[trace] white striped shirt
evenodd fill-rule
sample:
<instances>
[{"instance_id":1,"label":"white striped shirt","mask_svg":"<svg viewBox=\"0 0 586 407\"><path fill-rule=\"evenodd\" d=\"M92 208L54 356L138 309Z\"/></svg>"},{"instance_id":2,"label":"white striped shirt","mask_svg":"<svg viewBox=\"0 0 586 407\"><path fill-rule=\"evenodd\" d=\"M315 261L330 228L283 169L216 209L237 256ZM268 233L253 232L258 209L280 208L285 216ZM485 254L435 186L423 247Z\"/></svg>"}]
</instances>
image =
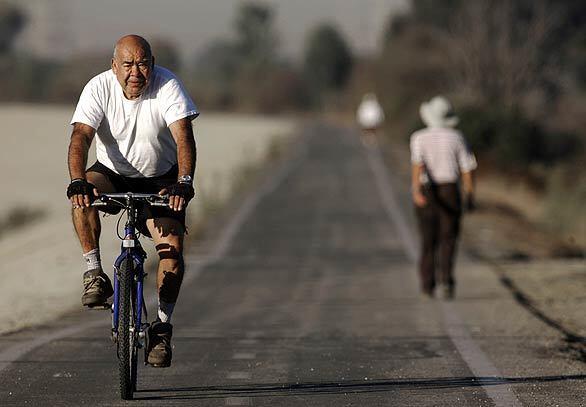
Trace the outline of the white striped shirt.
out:
<instances>
[{"instance_id":1,"label":"white striped shirt","mask_svg":"<svg viewBox=\"0 0 586 407\"><path fill-rule=\"evenodd\" d=\"M423 165L425 170L421 182L426 183L430 180L435 183L453 183L458 181L460 174L476 169L477 163L474 155L470 150L467 145L462 134L458 131L451 128L426 128L413 133L410 140L411 158L412 164Z\"/></svg>"}]
</instances>

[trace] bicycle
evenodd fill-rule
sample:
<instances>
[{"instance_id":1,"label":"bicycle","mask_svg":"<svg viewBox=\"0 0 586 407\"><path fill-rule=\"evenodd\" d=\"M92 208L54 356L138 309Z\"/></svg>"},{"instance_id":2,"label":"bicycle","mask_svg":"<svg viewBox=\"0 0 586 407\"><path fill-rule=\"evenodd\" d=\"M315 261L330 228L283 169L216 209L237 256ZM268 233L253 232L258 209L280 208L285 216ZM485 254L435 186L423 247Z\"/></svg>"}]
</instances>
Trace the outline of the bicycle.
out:
<instances>
[{"instance_id":1,"label":"bicycle","mask_svg":"<svg viewBox=\"0 0 586 407\"><path fill-rule=\"evenodd\" d=\"M127 219L124 229L124 236L117 236L122 240L121 247L121 253L114 262L114 289L113 302L111 307L112 315L112 339L117 345L119 379L121 399L131 400L137 387L137 372L138 350L143 347L145 351L145 366L147 358L146 352L148 345L148 332L149 324L145 322L148 317L143 294L143 282L146 275L143 265L147 255L140 244L136 230L138 212L144 205L157 206L168 206L168 197L155 194L125 193L111 193L99 195L91 205L96 207L111 205L117 206L125 210L127 214Z\"/></svg>"}]
</instances>

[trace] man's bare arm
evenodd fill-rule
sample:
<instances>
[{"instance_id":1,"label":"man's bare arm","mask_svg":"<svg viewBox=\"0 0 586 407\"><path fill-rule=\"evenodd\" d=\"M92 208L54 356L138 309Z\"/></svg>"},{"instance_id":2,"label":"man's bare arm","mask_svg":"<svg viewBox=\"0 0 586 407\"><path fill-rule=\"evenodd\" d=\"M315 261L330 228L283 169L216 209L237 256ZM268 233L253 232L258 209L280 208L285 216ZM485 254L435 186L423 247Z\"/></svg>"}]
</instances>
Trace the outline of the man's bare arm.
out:
<instances>
[{"instance_id":1,"label":"man's bare arm","mask_svg":"<svg viewBox=\"0 0 586 407\"><path fill-rule=\"evenodd\" d=\"M88 153L95 133L95 129L88 125L81 123L75 123L72 133L68 153L68 164L70 177L72 180L80 178L85 180L86 176L85 173L87 162Z\"/></svg>"},{"instance_id":2,"label":"man's bare arm","mask_svg":"<svg viewBox=\"0 0 586 407\"><path fill-rule=\"evenodd\" d=\"M191 121L188 117L176 121L171 124L169 128L177 146L178 176L180 177L188 175L193 178L196 164L196 146ZM169 207L176 211L181 211L193 196L194 190L192 186L177 182L171 189L164 188L160 193L169 193Z\"/></svg>"},{"instance_id":3,"label":"man's bare arm","mask_svg":"<svg viewBox=\"0 0 586 407\"><path fill-rule=\"evenodd\" d=\"M466 210L470 212L475 210L476 206L475 201L475 170L470 170L472 171L465 172L461 174L462 186L464 194L464 203Z\"/></svg>"},{"instance_id":4,"label":"man's bare arm","mask_svg":"<svg viewBox=\"0 0 586 407\"><path fill-rule=\"evenodd\" d=\"M412 198L416 206L421 207L425 206L427 204L427 200L421 191L421 183L420 178L423 171L424 166L420 164L412 164L412 185L411 189L412 193Z\"/></svg>"},{"instance_id":5,"label":"man's bare arm","mask_svg":"<svg viewBox=\"0 0 586 407\"><path fill-rule=\"evenodd\" d=\"M79 179L86 180L85 168L86 170L88 152L92 141L96 131L91 126L81 123L75 123L71 137L68 154L68 164L70 176L72 181L77 179L77 181L71 183L67 190L67 194L70 199L74 209L85 207L89 207L91 203L90 197L91 191L88 190L88 185L83 181L79 181ZM96 194L95 189L92 193Z\"/></svg>"},{"instance_id":6,"label":"man's bare arm","mask_svg":"<svg viewBox=\"0 0 586 407\"><path fill-rule=\"evenodd\" d=\"M471 171L465 172L461 174L462 180L462 184L463 190L466 195L472 195L473 197L475 190L475 171L473 170Z\"/></svg>"},{"instance_id":7,"label":"man's bare arm","mask_svg":"<svg viewBox=\"0 0 586 407\"><path fill-rule=\"evenodd\" d=\"M191 120L188 118L184 118L176 121L171 124L169 128L177 146L178 176L189 175L193 178L196 165L196 145Z\"/></svg>"}]
</instances>

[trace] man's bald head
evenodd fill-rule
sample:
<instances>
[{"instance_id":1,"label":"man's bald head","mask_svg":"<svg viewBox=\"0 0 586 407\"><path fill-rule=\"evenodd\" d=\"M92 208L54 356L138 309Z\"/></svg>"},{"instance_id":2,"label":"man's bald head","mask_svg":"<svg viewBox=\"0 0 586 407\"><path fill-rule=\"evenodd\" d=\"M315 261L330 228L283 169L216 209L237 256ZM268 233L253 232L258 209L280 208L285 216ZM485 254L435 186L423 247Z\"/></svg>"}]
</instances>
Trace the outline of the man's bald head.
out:
<instances>
[{"instance_id":1,"label":"man's bald head","mask_svg":"<svg viewBox=\"0 0 586 407\"><path fill-rule=\"evenodd\" d=\"M150 76L154 67L154 58L152 54L150 44L143 38L137 35L128 35L119 39L115 46L112 62L112 69L124 91L124 95L129 99L136 99L141 96L143 92L148 86Z\"/></svg>"},{"instance_id":2,"label":"man's bald head","mask_svg":"<svg viewBox=\"0 0 586 407\"><path fill-rule=\"evenodd\" d=\"M141 49L143 51L147 54L149 58L152 57L152 53L150 44L142 37L137 35L131 34L132 35L127 35L120 38L115 45L113 57L116 58L122 50L130 49L131 50Z\"/></svg>"}]
</instances>

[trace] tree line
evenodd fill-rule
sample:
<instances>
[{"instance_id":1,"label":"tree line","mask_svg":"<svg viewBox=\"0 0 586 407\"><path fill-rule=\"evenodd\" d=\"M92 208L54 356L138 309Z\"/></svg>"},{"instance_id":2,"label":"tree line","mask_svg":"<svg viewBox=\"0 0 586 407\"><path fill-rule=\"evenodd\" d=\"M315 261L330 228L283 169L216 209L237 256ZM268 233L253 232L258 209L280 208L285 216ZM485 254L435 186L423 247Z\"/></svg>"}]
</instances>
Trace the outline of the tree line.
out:
<instances>
[{"instance_id":1,"label":"tree line","mask_svg":"<svg viewBox=\"0 0 586 407\"><path fill-rule=\"evenodd\" d=\"M183 64L175 44L167 39L149 38L158 64L166 67L179 74L200 105L207 109L238 110L265 113L277 113L287 111L307 111L320 105L329 93L342 89L350 76L353 59L347 43L334 25L325 23L314 28L307 39L303 64L290 62L279 53L278 32L274 25L274 12L269 6L253 2L241 4L232 25L234 39L221 39L213 42L190 63ZM0 2L0 69L3 92L0 96L0 101L14 101L74 103L87 79L109 67L111 55L107 53L89 53L77 55L63 61L45 60L13 52L14 39L27 25L27 15L15 5Z\"/></svg>"},{"instance_id":2,"label":"tree line","mask_svg":"<svg viewBox=\"0 0 586 407\"><path fill-rule=\"evenodd\" d=\"M393 115L411 117L412 122L404 125L416 127L416 106L418 102L436 93L444 93L453 98L462 116L462 126L475 149L490 157L495 166L509 170L521 169L525 172L532 165L537 173L540 168L582 152L583 143L581 119L568 117L562 110L566 107L583 105L586 86L583 70L586 53L586 3L577 1L521 0L468 1L458 0L414 0L412 13L392 19L385 36L385 46L381 56L374 63L387 107Z\"/></svg>"},{"instance_id":3,"label":"tree line","mask_svg":"<svg viewBox=\"0 0 586 407\"><path fill-rule=\"evenodd\" d=\"M361 83L376 89L390 119L389 134L407 137L413 129L423 127L418 117L418 105L436 94L444 94L452 100L460 117L460 126L479 158L481 172L500 174L511 180L520 181L542 193L546 208L543 217L543 223L584 237L586 194L586 41L586 2L578 0L502 0L480 1L458 0L413 0L410 13L391 18L384 33L384 46L380 54L363 63Z\"/></svg>"},{"instance_id":4,"label":"tree line","mask_svg":"<svg viewBox=\"0 0 586 407\"><path fill-rule=\"evenodd\" d=\"M177 49L171 41L157 38L150 39L159 64L178 72L200 106L206 110L227 110L260 113L307 112L336 110L351 119L363 93L376 92L388 118L386 136L406 140L411 132L422 125L417 115L420 103L437 94L444 94L453 101L461 120L461 127L482 161L482 169L524 177L530 185L554 196L564 196L564 205L574 205L577 210L565 210L559 199L552 199L552 220L561 213L569 213L568 223L586 222L582 208L586 201L585 147L586 141L586 2L579 0L502 0L480 1L456 0L412 0L409 13L390 16L382 34L380 52L366 56L356 56L335 24L321 23L307 33L301 61L291 61L280 53L278 30L275 26L273 9L264 3L241 3L232 25L233 36L212 43L192 61L183 65ZM16 101L74 103L89 78L109 67L110 53L78 55L64 61L43 60L14 52L12 46L17 35L27 25L27 17L17 6L0 3L0 101Z\"/></svg>"},{"instance_id":5,"label":"tree line","mask_svg":"<svg viewBox=\"0 0 586 407\"><path fill-rule=\"evenodd\" d=\"M585 116L580 114L586 88L586 3L578 0L497 0L489 1L439 0L412 0L411 12L390 18L382 35L382 47L378 54L357 57L335 25L326 22L316 26L307 34L302 61L289 61L279 51L279 37L273 9L264 3L241 3L232 24L233 36L212 42L191 63L183 64L177 49L171 41L158 38L151 39L157 63L178 72L200 105L209 110L236 110L263 113L299 112L334 109L352 114L363 93L374 90L382 102L394 132L407 134L418 125L418 105L438 92L452 98L462 118L462 125L475 149L488 157L499 168L543 171L543 167L583 152ZM44 60L13 52L12 46L17 35L27 25L27 17L17 6L0 3L0 75L3 90L0 100L13 101L74 103L88 78L108 68L111 56L104 54L76 55L65 61Z\"/></svg>"}]
</instances>

